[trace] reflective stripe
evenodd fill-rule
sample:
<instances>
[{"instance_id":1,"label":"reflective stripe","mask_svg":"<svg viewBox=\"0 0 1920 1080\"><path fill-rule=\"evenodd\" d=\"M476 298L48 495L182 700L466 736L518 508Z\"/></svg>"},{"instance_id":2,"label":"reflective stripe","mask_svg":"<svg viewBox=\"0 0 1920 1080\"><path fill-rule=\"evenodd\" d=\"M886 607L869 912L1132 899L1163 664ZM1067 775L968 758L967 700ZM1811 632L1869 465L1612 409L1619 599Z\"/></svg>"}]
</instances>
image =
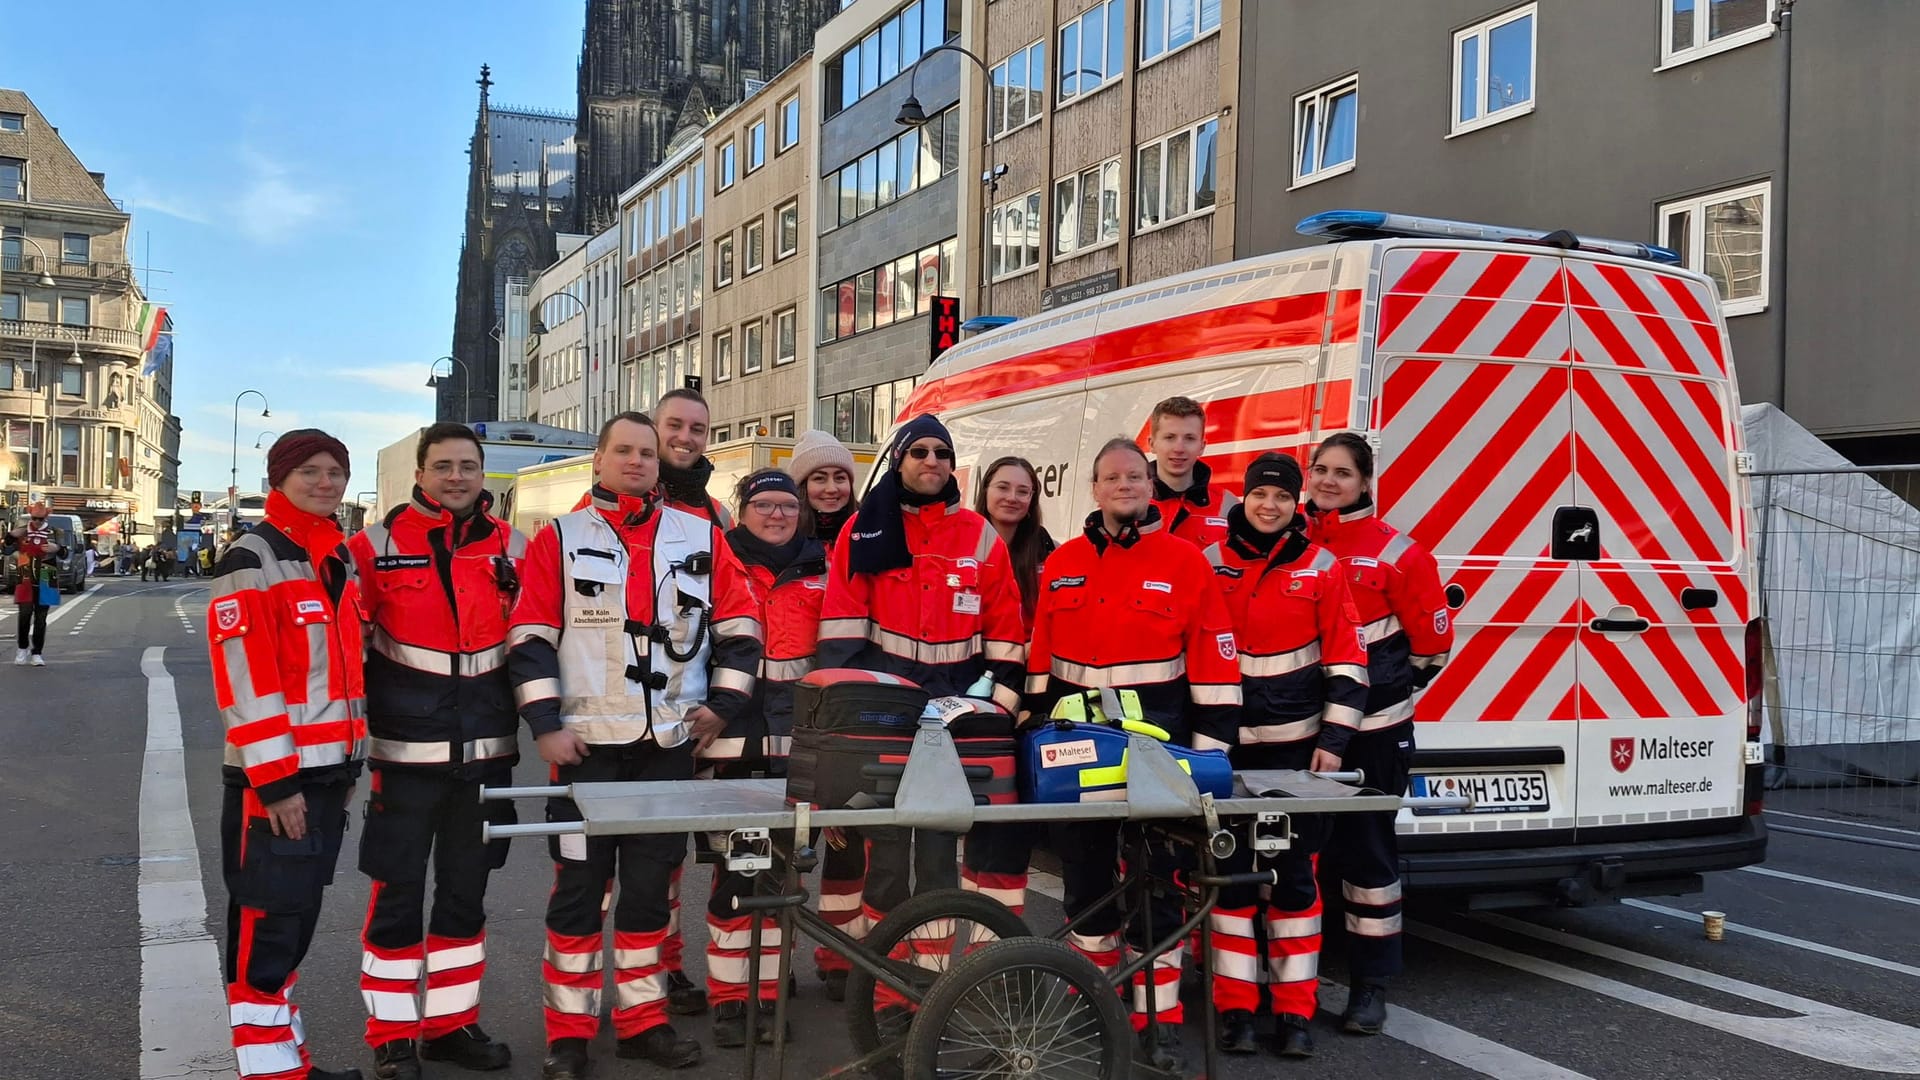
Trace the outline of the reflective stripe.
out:
<instances>
[{"instance_id":1,"label":"reflective stripe","mask_svg":"<svg viewBox=\"0 0 1920 1080\"><path fill-rule=\"evenodd\" d=\"M1295 939L1302 938L1321 933L1322 927L1322 916L1318 914L1277 918L1268 918L1265 923L1268 940Z\"/></svg>"},{"instance_id":2,"label":"reflective stripe","mask_svg":"<svg viewBox=\"0 0 1920 1080\"><path fill-rule=\"evenodd\" d=\"M1025 655L1025 647L1022 643L998 641L989 639L984 644L984 655L987 662L1023 662Z\"/></svg>"},{"instance_id":3,"label":"reflective stripe","mask_svg":"<svg viewBox=\"0 0 1920 1080\"><path fill-rule=\"evenodd\" d=\"M1259 981L1261 964L1255 955L1222 949L1216 946L1213 951L1212 966L1216 976L1251 983ZM1140 994L1136 988L1136 1001L1140 1000Z\"/></svg>"},{"instance_id":4,"label":"reflective stripe","mask_svg":"<svg viewBox=\"0 0 1920 1080\"><path fill-rule=\"evenodd\" d=\"M1054 677L1081 687L1132 687L1170 682L1184 675L1187 671L1183 656L1164 661L1106 666L1085 665L1055 657L1051 664L1051 672Z\"/></svg>"},{"instance_id":5,"label":"reflective stripe","mask_svg":"<svg viewBox=\"0 0 1920 1080\"><path fill-rule=\"evenodd\" d=\"M1104 959L1106 954L1117 953L1121 946L1121 935L1117 932L1099 935L1085 935L1077 933L1068 933L1068 943L1074 950L1092 958L1097 957ZM1112 961L1100 966L1112 966Z\"/></svg>"},{"instance_id":6,"label":"reflective stripe","mask_svg":"<svg viewBox=\"0 0 1920 1080\"><path fill-rule=\"evenodd\" d=\"M368 756L375 760L401 764L443 764L449 761L449 744L444 742L413 742L375 737L369 740Z\"/></svg>"},{"instance_id":7,"label":"reflective stripe","mask_svg":"<svg viewBox=\"0 0 1920 1080\"><path fill-rule=\"evenodd\" d=\"M1011 712L1017 712L1020 705L1020 692L1014 688L995 683L991 691L992 701Z\"/></svg>"},{"instance_id":8,"label":"reflective stripe","mask_svg":"<svg viewBox=\"0 0 1920 1080\"><path fill-rule=\"evenodd\" d=\"M666 977L664 971L657 971L653 974L616 983L616 1009L627 1010L643 1005L664 1000L666 996Z\"/></svg>"},{"instance_id":9,"label":"reflective stripe","mask_svg":"<svg viewBox=\"0 0 1920 1080\"><path fill-rule=\"evenodd\" d=\"M238 1045L234 1048L240 1077L263 1076L293 1071L302 1068L302 1063L298 1044L293 1039L274 1043Z\"/></svg>"},{"instance_id":10,"label":"reflective stripe","mask_svg":"<svg viewBox=\"0 0 1920 1080\"><path fill-rule=\"evenodd\" d=\"M714 739L701 754L702 758L734 760L746 756L746 737L729 737Z\"/></svg>"},{"instance_id":11,"label":"reflective stripe","mask_svg":"<svg viewBox=\"0 0 1920 1080\"><path fill-rule=\"evenodd\" d=\"M1430 656L1415 654L1410 656L1410 662L1413 667L1423 670L1434 669L1444 666L1448 658L1447 652Z\"/></svg>"},{"instance_id":12,"label":"reflective stripe","mask_svg":"<svg viewBox=\"0 0 1920 1080\"><path fill-rule=\"evenodd\" d=\"M821 891L818 897L818 909L821 914L831 911L854 911L861 910L863 906L863 898L859 891L844 893Z\"/></svg>"},{"instance_id":13,"label":"reflective stripe","mask_svg":"<svg viewBox=\"0 0 1920 1080\"><path fill-rule=\"evenodd\" d=\"M546 1008L562 1013L598 1017L601 1011L601 988L562 986L549 982L544 985L543 1001Z\"/></svg>"},{"instance_id":14,"label":"reflective stripe","mask_svg":"<svg viewBox=\"0 0 1920 1080\"><path fill-rule=\"evenodd\" d=\"M457 675L464 678L476 677L497 670L504 664L507 650L504 644L473 652L451 652L398 642L385 628L375 624L369 639L369 646L392 661L417 671L441 675Z\"/></svg>"},{"instance_id":15,"label":"reflective stripe","mask_svg":"<svg viewBox=\"0 0 1920 1080\"><path fill-rule=\"evenodd\" d=\"M656 945L643 948L617 948L613 951L615 967L623 971L645 968L656 967L661 963L661 947Z\"/></svg>"},{"instance_id":16,"label":"reflective stripe","mask_svg":"<svg viewBox=\"0 0 1920 1080\"><path fill-rule=\"evenodd\" d=\"M1349 933L1361 936L1378 938L1399 935L1402 930L1402 916L1398 914L1383 918L1367 918L1348 913L1345 918L1346 929Z\"/></svg>"},{"instance_id":17,"label":"reflective stripe","mask_svg":"<svg viewBox=\"0 0 1920 1080\"><path fill-rule=\"evenodd\" d=\"M982 653L982 635L975 634L965 639L946 642L924 642L872 625L867 629L866 638L891 655L919 663L934 666L963 663Z\"/></svg>"},{"instance_id":18,"label":"reflective stripe","mask_svg":"<svg viewBox=\"0 0 1920 1080\"><path fill-rule=\"evenodd\" d=\"M1193 748L1197 750L1228 750L1233 745L1201 732L1194 732L1192 736ZM1243 730L1241 737L1247 737Z\"/></svg>"},{"instance_id":19,"label":"reflective stripe","mask_svg":"<svg viewBox=\"0 0 1920 1080\"><path fill-rule=\"evenodd\" d=\"M1396 615L1389 615L1384 618L1362 625L1362 634L1366 643L1370 646L1402 630L1401 623Z\"/></svg>"},{"instance_id":20,"label":"reflective stripe","mask_svg":"<svg viewBox=\"0 0 1920 1080\"><path fill-rule=\"evenodd\" d=\"M556 951L550 943L545 950L545 961L559 971L571 974L580 974L598 971L602 968L602 952L598 950L588 953L569 953Z\"/></svg>"},{"instance_id":21,"label":"reflective stripe","mask_svg":"<svg viewBox=\"0 0 1920 1080\"><path fill-rule=\"evenodd\" d=\"M1194 683L1189 686L1190 698L1194 704L1202 706L1237 706L1242 703L1241 688L1237 683L1223 685Z\"/></svg>"},{"instance_id":22,"label":"reflective stripe","mask_svg":"<svg viewBox=\"0 0 1920 1080\"><path fill-rule=\"evenodd\" d=\"M748 982L749 962L745 956L733 957L708 954L707 963L709 976L716 981L725 984L739 985ZM767 984L778 983L778 956L763 953L760 960L760 982Z\"/></svg>"},{"instance_id":23,"label":"reflective stripe","mask_svg":"<svg viewBox=\"0 0 1920 1080\"><path fill-rule=\"evenodd\" d=\"M815 657L810 656L802 658L783 660L763 660L762 677L770 681L787 682L797 682L815 668Z\"/></svg>"},{"instance_id":24,"label":"reflective stripe","mask_svg":"<svg viewBox=\"0 0 1920 1080\"><path fill-rule=\"evenodd\" d=\"M475 942L470 944L435 950L429 953L427 959L427 971L438 972L459 969L482 963L485 959L485 949L484 942Z\"/></svg>"},{"instance_id":25,"label":"reflective stripe","mask_svg":"<svg viewBox=\"0 0 1920 1080\"><path fill-rule=\"evenodd\" d=\"M867 637L870 620L865 618L822 619L819 625L819 636L822 640L856 638L863 639Z\"/></svg>"},{"instance_id":26,"label":"reflective stripe","mask_svg":"<svg viewBox=\"0 0 1920 1080\"><path fill-rule=\"evenodd\" d=\"M714 948L729 951L745 951L750 948L751 936L751 928L732 930L715 928L709 921L710 941ZM762 933L762 949L777 949L781 940L780 930L777 924L764 926Z\"/></svg>"},{"instance_id":27,"label":"reflective stripe","mask_svg":"<svg viewBox=\"0 0 1920 1080\"><path fill-rule=\"evenodd\" d=\"M1364 716L1359 708L1347 705L1329 704L1323 712L1322 720L1326 723L1348 728L1357 729L1361 727L1364 721Z\"/></svg>"},{"instance_id":28,"label":"reflective stripe","mask_svg":"<svg viewBox=\"0 0 1920 1080\"><path fill-rule=\"evenodd\" d=\"M558 627L531 623L511 625L505 644L509 650L529 641L536 640L543 641L557 648L562 633Z\"/></svg>"},{"instance_id":29,"label":"reflective stripe","mask_svg":"<svg viewBox=\"0 0 1920 1080\"><path fill-rule=\"evenodd\" d=\"M420 957L396 959L383 958L370 951L363 951L362 974L372 978L390 981L416 981L421 977L424 963ZM271 1022L286 1023L285 1019ZM237 1011L241 1006L232 1007Z\"/></svg>"},{"instance_id":30,"label":"reflective stripe","mask_svg":"<svg viewBox=\"0 0 1920 1080\"><path fill-rule=\"evenodd\" d=\"M1039 695L1046 691L1050 675L1046 673L1030 673L1026 677L1025 692L1030 695Z\"/></svg>"},{"instance_id":31,"label":"reflective stripe","mask_svg":"<svg viewBox=\"0 0 1920 1080\"><path fill-rule=\"evenodd\" d=\"M1412 547L1412 540L1405 533L1398 533L1388 540L1376 556L1377 560L1384 564L1397 565L1397 560Z\"/></svg>"},{"instance_id":32,"label":"reflective stripe","mask_svg":"<svg viewBox=\"0 0 1920 1080\"><path fill-rule=\"evenodd\" d=\"M451 1015L477 1008L480 994L480 980L476 979L446 986L428 988L424 998L422 1011L425 1017L438 1017Z\"/></svg>"},{"instance_id":33,"label":"reflective stripe","mask_svg":"<svg viewBox=\"0 0 1920 1080\"><path fill-rule=\"evenodd\" d=\"M507 756L517 752L518 745L517 736L500 736L473 740L464 744L463 749L466 761L483 760Z\"/></svg>"},{"instance_id":34,"label":"reflective stripe","mask_svg":"<svg viewBox=\"0 0 1920 1080\"><path fill-rule=\"evenodd\" d=\"M1297 742L1317 734L1320 727L1320 719L1316 717L1279 724L1242 727L1240 737L1242 744L1277 744Z\"/></svg>"},{"instance_id":35,"label":"reflective stripe","mask_svg":"<svg viewBox=\"0 0 1920 1080\"><path fill-rule=\"evenodd\" d=\"M1395 726L1413 717L1414 711L1411 700L1405 700L1378 712L1366 715L1358 726L1361 731L1375 731Z\"/></svg>"},{"instance_id":36,"label":"reflective stripe","mask_svg":"<svg viewBox=\"0 0 1920 1080\"><path fill-rule=\"evenodd\" d=\"M291 1022L291 1006L286 1003L267 1004L263 1003L241 1002L229 1004L230 1026L285 1027Z\"/></svg>"},{"instance_id":37,"label":"reflective stripe","mask_svg":"<svg viewBox=\"0 0 1920 1080\"><path fill-rule=\"evenodd\" d=\"M727 690L750 696L753 689L754 676L750 673L727 667L719 667L714 669L711 679L711 686L716 689Z\"/></svg>"},{"instance_id":38,"label":"reflective stripe","mask_svg":"<svg viewBox=\"0 0 1920 1080\"><path fill-rule=\"evenodd\" d=\"M1370 676L1367 669L1364 665L1352 664L1330 664L1325 666L1324 673L1328 679L1341 677L1348 678L1364 688L1370 686Z\"/></svg>"},{"instance_id":39,"label":"reflective stripe","mask_svg":"<svg viewBox=\"0 0 1920 1080\"><path fill-rule=\"evenodd\" d=\"M1016 911L1023 907L1026 896L1026 889L1021 887L994 887L986 886L971 878L963 878L961 885L964 891L975 892L992 899Z\"/></svg>"},{"instance_id":40,"label":"reflective stripe","mask_svg":"<svg viewBox=\"0 0 1920 1080\"><path fill-rule=\"evenodd\" d=\"M342 764L364 755L352 755L352 750L360 747L364 740L357 740L352 747L336 743L300 747L298 753L299 767L304 768L316 768Z\"/></svg>"},{"instance_id":41,"label":"reflective stripe","mask_svg":"<svg viewBox=\"0 0 1920 1080\"><path fill-rule=\"evenodd\" d=\"M284 693L275 692L267 694L236 694L233 704L227 711L233 714L233 721L228 724L229 729L262 720L269 720L286 714L287 710Z\"/></svg>"},{"instance_id":42,"label":"reflective stripe","mask_svg":"<svg viewBox=\"0 0 1920 1080\"><path fill-rule=\"evenodd\" d=\"M1223 913L1217 909L1209 914L1209 921L1212 931L1217 934L1222 934L1245 939L1252 939L1254 920L1249 916Z\"/></svg>"},{"instance_id":43,"label":"reflective stripe","mask_svg":"<svg viewBox=\"0 0 1920 1080\"><path fill-rule=\"evenodd\" d=\"M368 1016L375 1020L394 1022L414 1021L420 1019L416 997L412 993L363 989L361 993Z\"/></svg>"},{"instance_id":44,"label":"reflective stripe","mask_svg":"<svg viewBox=\"0 0 1920 1080\"><path fill-rule=\"evenodd\" d=\"M1242 677L1259 678L1270 678L1286 675L1318 663L1321 657L1320 643L1316 640L1308 645L1294 650L1274 654L1256 655L1242 650L1239 654L1239 667Z\"/></svg>"},{"instance_id":45,"label":"reflective stripe","mask_svg":"<svg viewBox=\"0 0 1920 1080\"><path fill-rule=\"evenodd\" d=\"M1396 881L1388 885L1380 887L1362 887L1346 882L1342 882L1343 896L1350 903L1378 907L1401 902L1403 893L1400 881Z\"/></svg>"},{"instance_id":46,"label":"reflective stripe","mask_svg":"<svg viewBox=\"0 0 1920 1080\"><path fill-rule=\"evenodd\" d=\"M791 736L781 735L770 735L765 738L765 753L770 756L781 757L790 756L792 740Z\"/></svg>"},{"instance_id":47,"label":"reflective stripe","mask_svg":"<svg viewBox=\"0 0 1920 1080\"><path fill-rule=\"evenodd\" d=\"M1317 978L1318 969L1319 951L1315 951L1288 955L1269 955L1268 960L1268 969L1273 981L1280 983L1292 983L1308 981Z\"/></svg>"},{"instance_id":48,"label":"reflective stripe","mask_svg":"<svg viewBox=\"0 0 1920 1080\"><path fill-rule=\"evenodd\" d=\"M242 767L251 770L272 762L295 756L296 749L291 732L237 747Z\"/></svg>"},{"instance_id":49,"label":"reflective stripe","mask_svg":"<svg viewBox=\"0 0 1920 1080\"><path fill-rule=\"evenodd\" d=\"M758 641L763 639L762 627L758 619L750 616L738 616L716 621L710 629L714 638L743 637Z\"/></svg>"},{"instance_id":50,"label":"reflective stripe","mask_svg":"<svg viewBox=\"0 0 1920 1080\"><path fill-rule=\"evenodd\" d=\"M558 678L541 678L526 681L515 686L514 690L517 705L522 707L540 701L559 698L561 693L560 684Z\"/></svg>"}]
</instances>

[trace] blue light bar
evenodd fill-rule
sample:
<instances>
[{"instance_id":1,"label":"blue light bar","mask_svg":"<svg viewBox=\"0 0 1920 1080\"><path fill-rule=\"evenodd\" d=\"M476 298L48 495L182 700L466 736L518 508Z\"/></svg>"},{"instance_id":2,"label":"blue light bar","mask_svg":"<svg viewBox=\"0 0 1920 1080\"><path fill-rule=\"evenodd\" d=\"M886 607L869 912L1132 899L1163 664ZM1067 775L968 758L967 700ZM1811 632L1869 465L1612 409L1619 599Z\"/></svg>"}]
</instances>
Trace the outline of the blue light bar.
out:
<instances>
[{"instance_id":1,"label":"blue light bar","mask_svg":"<svg viewBox=\"0 0 1920 1080\"><path fill-rule=\"evenodd\" d=\"M1520 243L1606 253L1678 266L1682 257L1672 249L1636 242L1580 236L1565 230L1551 232L1373 211L1335 210L1309 216L1298 223L1295 231L1302 235L1342 240L1370 240L1396 238L1444 239Z\"/></svg>"},{"instance_id":2,"label":"blue light bar","mask_svg":"<svg viewBox=\"0 0 1920 1080\"><path fill-rule=\"evenodd\" d=\"M970 333L980 333L1016 322L1018 317L1003 315L979 315L967 320L961 324L961 330Z\"/></svg>"}]
</instances>

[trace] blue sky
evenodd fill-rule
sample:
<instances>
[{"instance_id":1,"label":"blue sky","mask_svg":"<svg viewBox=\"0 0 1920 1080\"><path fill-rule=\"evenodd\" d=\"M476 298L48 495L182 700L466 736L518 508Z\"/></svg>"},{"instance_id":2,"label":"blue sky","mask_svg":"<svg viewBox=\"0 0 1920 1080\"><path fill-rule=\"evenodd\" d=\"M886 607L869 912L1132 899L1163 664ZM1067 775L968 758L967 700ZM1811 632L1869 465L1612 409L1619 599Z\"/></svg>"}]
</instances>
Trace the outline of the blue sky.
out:
<instances>
[{"instance_id":1,"label":"blue sky","mask_svg":"<svg viewBox=\"0 0 1920 1080\"><path fill-rule=\"evenodd\" d=\"M478 68L493 66L493 102L573 111L583 0L340 0L316 5L227 0L93 0L78 23L68 4L12 3L0 44L0 85L26 91L90 169L107 173L109 192L133 214L131 258L151 268L151 297L169 306L177 324L174 410L184 423L180 489L224 490L232 451L234 395L249 387L265 392L274 415L263 419L252 396L240 405L240 485L258 485L265 450L251 449L262 432L318 425L344 438L354 459L354 490L373 489L376 450L432 418L432 392L424 386L430 363L449 349Z\"/></svg>"}]
</instances>

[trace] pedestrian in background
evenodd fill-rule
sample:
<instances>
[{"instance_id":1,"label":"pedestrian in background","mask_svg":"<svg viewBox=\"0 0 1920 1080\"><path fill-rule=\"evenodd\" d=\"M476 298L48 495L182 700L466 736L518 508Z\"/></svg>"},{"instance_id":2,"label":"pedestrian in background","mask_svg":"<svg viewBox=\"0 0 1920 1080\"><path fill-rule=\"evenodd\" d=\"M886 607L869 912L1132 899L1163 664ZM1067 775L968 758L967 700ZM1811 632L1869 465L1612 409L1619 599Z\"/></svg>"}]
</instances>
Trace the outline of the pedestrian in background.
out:
<instances>
[{"instance_id":1,"label":"pedestrian in background","mask_svg":"<svg viewBox=\"0 0 1920 1080\"><path fill-rule=\"evenodd\" d=\"M30 504L28 521L6 534L5 556L13 561L18 575L15 593L17 612L15 665L45 666L43 655L46 637L46 624L51 605L43 603L47 589L58 590L58 562L66 557L67 550L48 523L49 508L44 502Z\"/></svg>"}]
</instances>

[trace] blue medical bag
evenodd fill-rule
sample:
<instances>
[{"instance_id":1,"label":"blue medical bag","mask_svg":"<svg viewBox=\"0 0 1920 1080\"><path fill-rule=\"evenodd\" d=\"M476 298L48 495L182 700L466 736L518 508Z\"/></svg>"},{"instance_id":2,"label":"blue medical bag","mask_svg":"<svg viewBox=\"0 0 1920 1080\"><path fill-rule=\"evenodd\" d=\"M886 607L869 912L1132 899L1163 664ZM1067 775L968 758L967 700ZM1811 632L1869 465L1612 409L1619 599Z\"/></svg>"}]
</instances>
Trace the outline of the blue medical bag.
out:
<instances>
[{"instance_id":1,"label":"blue medical bag","mask_svg":"<svg viewBox=\"0 0 1920 1080\"><path fill-rule=\"evenodd\" d=\"M1156 726L1135 720L1123 720L1118 727L1112 724L1051 720L1022 734L1019 779L1021 801L1031 803L1070 803L1125 800L1127 779L1126 758L1130 734L1146 734L1166 743L1170 734ZM1225 750L1192 750L1168 744L1166 748L1177 764L1192 777L1199 792L1221 798L1232 797L1234 773Z\"/></svg>"}]
</instances>

